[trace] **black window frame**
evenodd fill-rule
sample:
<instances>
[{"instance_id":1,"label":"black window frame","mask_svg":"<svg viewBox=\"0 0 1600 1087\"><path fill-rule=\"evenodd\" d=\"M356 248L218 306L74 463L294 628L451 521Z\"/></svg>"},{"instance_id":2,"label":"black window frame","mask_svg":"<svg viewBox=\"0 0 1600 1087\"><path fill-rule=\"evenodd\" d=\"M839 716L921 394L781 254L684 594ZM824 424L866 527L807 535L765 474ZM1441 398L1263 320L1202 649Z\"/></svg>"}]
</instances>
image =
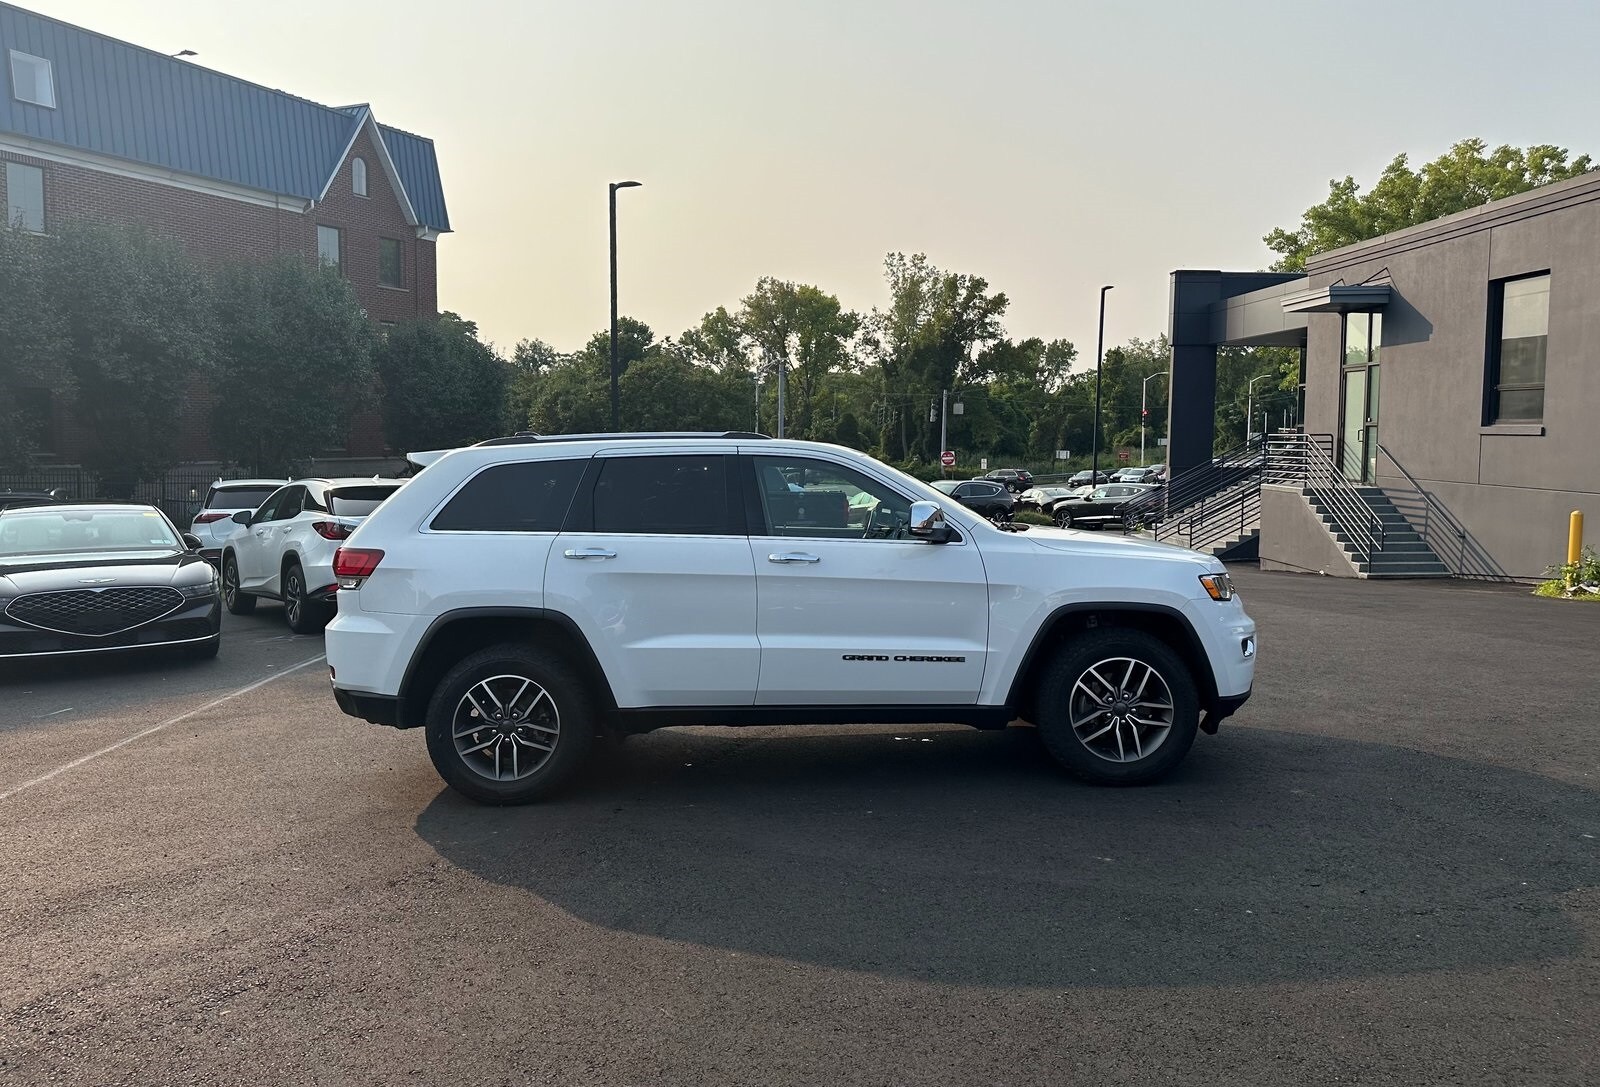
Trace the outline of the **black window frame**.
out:
<instances>
[{"instance_id":1,"label":"black window frame","mask_svg":"<svg viewBox=\"0 0 1600 1087\"><path fill-rule=\"evenodd\" d=\"M404 263L405 249L403 240L381 236L378 240L379 244L377 280L379 286L391 289L402 290L406 288ZM385 279L385 258L386 246L394 246L396 276L394 283Z\"/></svg>"},{"instance_id":2,"label":"black window frame","mask_svg":"<svg viewBox=\"0 0 1600 1087\"><path fill-rule=\"evenodd\" d=\"M718 452L663 450L634 452L612 455L597 455L591 458L579 484L561 531L565 533L584 533L604 535L739 536L748 535L744 503L732 454ZM668 532L643 528L624 530L596 527L594 497L607 464L627 460L659 459L663 458L704 458L718 461L722 469L725 498L722 531L703 533Z\"/></svg>"},{"instance_id":3,"label":"black window frame","mask_svg":"<svg viewBox=\"0 0 1600 1087\"><path fill-rule=\"evenodd\" d=\"M1547 399L1549 346L1550 296L1553 290L1553 277L1550 268L1489 281L1488 325L1486 334L1482 426L1540 426L1544 424ZM1545 358L1540 381L1536 383L1522 382L1504 385L1499 381L1505 309L1505 289L1508 284L1539 278L1547 279L1545 322ZM1507 390L1514 391L1538 390L1540 394L1540 410L1537 418L1502 418L1500 414L1500 393Z\"/></svg>"},{"instance_id":4,"label":"black window frame","mask_svg":"<svg viewBox=\"0 0 1600 1087\"><path fill-rule=\"evenodd\" d=\"M455 489L429 520L428 531L442 533L544 534L554 534L566 530L579 492L588 476L592 457L561 457L506 461L486 466L471 476ZM466 494L491 474L521 470L532 470L555 464L570 465L575 468L569 483L556 482L558 486L567 488L564 502L557 498L559 509L547 527L532 527L507 521L499 525L455 526L439 523Z\"/></svg>"}]
</instances>

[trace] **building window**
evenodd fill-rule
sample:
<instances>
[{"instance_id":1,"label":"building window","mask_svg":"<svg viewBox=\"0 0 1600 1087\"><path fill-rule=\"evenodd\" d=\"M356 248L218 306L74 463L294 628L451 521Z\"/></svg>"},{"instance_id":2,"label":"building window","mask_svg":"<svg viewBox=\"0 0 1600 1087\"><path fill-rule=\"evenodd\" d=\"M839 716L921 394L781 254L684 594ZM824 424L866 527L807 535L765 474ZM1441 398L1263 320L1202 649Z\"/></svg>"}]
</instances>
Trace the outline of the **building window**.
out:
<instances>
[{"instance_id":1,"label":"building window","mask_svg":"<svg viewBox=\"0 0 1600 1087\"><path fill-rule=\"evenodd\" d=\"M317 232L318 258L322 263L336 267L341 264L341 232L338 228L324 225L318 225Z\"/></svg>"},{"instance_id":2,"label":"building window","mask_svg":"<svg viewBox=\"0 0 1600 1087\"><path fill-rule=\"evenodd\" d=\"M398 289L404 286L402 244L399 240L384 238L380 240L379 267L379 285Z\"/></svg>"},{"instance_id":3,"label":"building window","mask_svg":"<svg viewBox=\"0 0 1600 1087\"><path fill-rule=\"evenodd\" d=\"M1491 327L1488 367L1489 399L1486 422L1525 423L1543 421L1549 305L1550 274L1537 275L1491 283Z\"/></svg>"},{"instance_id":4,"label":"building window","mask_svg":"<svg viewBox=\"0 0 1600 1087\"><path fill-rule=\"evenodd\" d=\"M20 101L49 108L55 108L56 102L54 91L52 64L46 59L12 50L9 54L14 98Z\"/></svg>"},{"instance_id":5,"label":"building window","mask_svg":"<svg viewBox=\"0 0 1600 1087\"><path fill-rule=\"evenodd\" d=\"M355 196L368 197L367 167L364 158L356 157L352 161L352 190Z\"/></svg>"},{"instance_id":6,"label":"building window","mask_svg":"<svg viewBox=\"0 0 1600 1087\"><path fill-rule=\"evenodd\" d=\"M45 211L43 177L43 169L15 162L7 162L5 171L7 195L6 225L37 233L43 233L45 229Z\"/></svg>"}]
</instances>

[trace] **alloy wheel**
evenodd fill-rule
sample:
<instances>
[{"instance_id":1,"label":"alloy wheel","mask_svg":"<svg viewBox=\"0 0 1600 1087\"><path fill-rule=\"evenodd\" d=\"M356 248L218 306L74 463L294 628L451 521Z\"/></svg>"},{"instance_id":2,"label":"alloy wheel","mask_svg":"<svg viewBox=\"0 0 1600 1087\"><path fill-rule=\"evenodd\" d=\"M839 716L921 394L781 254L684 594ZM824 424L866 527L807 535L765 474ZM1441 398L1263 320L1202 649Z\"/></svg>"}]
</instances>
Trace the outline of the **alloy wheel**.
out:
<instances>
[{"instance_id":1,"label":"alloy wheel","mask_svg":"<svg viewBox=\"0 0 1600 1087\"><path fill-rule=\"evenodd\" d=\"M468 689L457 705L451 723L451 735L460 761L476 774L492 781L514 781L530 776L546 764L554 752L560 735L560 714L555 702L546 689L530 678L513 674L500 674L481 680Z\"/></svg>"},{"instance_id":2,"label":"alloy wheel","mask_svg":"<svg viewBox=\"0 0 1600 1087\"><path fill-rule=\"evenodd\" d=\"M1172 691L1158 670L1144 661L1129 657L1115 657L1099 661L1086 669L1076 680L1070 696L1069 715L1073 731L1084 747L1100 758L1117 763L1135 762L1148 756L1162 745L1171 732L1176 716Z\"/></svg>"},{"instance_id":3,"label":"alloy wheel","mask_svg":"<svg viewBox=\"0 0 1600 1087\"><path fill-rule=\"evenodd\" d=\"M292 569L286 577L285 592L285 605L288 621L292 626L299 623L304 605L304 589L302 578L297 569Z\"/></svg>"},{"instance_id":4,"label":"alloy wheel","mask_svg":"<svg viewBox=\"0 0 1600 1087\"><path fill-rule=\"evenodd\" d=\"M223 588L225 604L231 607L236 604L239 589L237 569L234 561L230 559L224 563L223 574Z\"/></svg>"}]
</instances>

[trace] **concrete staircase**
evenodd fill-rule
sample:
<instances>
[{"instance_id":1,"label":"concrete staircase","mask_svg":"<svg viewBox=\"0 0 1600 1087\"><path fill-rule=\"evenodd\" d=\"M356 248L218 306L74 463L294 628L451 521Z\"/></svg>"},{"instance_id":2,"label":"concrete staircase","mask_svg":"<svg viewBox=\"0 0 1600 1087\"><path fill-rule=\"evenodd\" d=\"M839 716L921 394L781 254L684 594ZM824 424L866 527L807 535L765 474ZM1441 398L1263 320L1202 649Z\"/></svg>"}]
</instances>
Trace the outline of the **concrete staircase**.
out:
<instances>
[{"instance_id":1,"label":"concrete staircase","mask_svg":"<svg viewBox=\"0 0 1600 1087\"><path fill-rule=\"evenodd\" d=\"M1306 493L1307 500L1331 536L1344 552L1361 578L1413 578L1450 577L1451 573L1387 495L1379 487L1354 487L1354 491L1384 526L1380 547L1371 554L1370 559L1362 557L1362 545L1355 542L1352 536L1339 528L1337 520L1314 493Z\"/></svg>"}]
</instances>

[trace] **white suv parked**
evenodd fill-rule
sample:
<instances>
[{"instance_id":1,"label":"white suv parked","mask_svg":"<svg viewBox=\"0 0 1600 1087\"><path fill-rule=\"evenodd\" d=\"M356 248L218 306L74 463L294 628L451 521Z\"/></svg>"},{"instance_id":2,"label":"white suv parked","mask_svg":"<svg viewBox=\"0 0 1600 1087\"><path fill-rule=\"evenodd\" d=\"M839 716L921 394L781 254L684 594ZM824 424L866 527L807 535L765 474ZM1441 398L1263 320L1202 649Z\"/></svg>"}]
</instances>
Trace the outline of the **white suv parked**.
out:
<instances>
[{"instance_id":1,"label":"white suv parked","mask_svg":"<svg viewBox=\"0 0 1600 1087\"><path fill-rule=\"evenodd\" d=\"M256 510L279 488L289 483L284 479L218 479L209 488L201 508L194 517L190 530L201 542L200 553L215 566L219 564L223 544L238 526L234 519L236 513Z\"/></svg>"},{"instance_id":2,"label":"white suv parked","mask_svg":"<svg viewBox=\"0 0 1600 1087\"><path fill-rule=\"evenodd\" d=\"M366 521L336 554L338 611L325 640L335 695L345 712L379 724L424 728L432 762L451 787L482 802L521 803L543 796L570 777L602 734L618 735L677 724L868 723L956 722L997 729L1020 717L1037 725L1047 747L1067 768L1092 781L1130 785L1160 777L1183 759L1198 729L1209 732L1247 700L1252 686L1257 637L1222 565L1212 557L1150 541L1029 526L999 527L924 484L858 452L830 445L730 435L517 436L451 452L432 463Z\"/></svg>"},{"instance_id":3,"label":"white suv parked","mask_svg":"<svg viewBox=\"0 0 1600 1087\"><path fill-rule=\"evenodd\" d=\"M318 634L334 614L335 579L332 566L335 551L374 510L406 481L368 477L298 480L276 490L255 510L236 513L231 521L235 529L222 545L221 570L225 604L232 615L253 613L259 596L283 600L288 626L297 633Z\"/></svg>"}]
</instances>

